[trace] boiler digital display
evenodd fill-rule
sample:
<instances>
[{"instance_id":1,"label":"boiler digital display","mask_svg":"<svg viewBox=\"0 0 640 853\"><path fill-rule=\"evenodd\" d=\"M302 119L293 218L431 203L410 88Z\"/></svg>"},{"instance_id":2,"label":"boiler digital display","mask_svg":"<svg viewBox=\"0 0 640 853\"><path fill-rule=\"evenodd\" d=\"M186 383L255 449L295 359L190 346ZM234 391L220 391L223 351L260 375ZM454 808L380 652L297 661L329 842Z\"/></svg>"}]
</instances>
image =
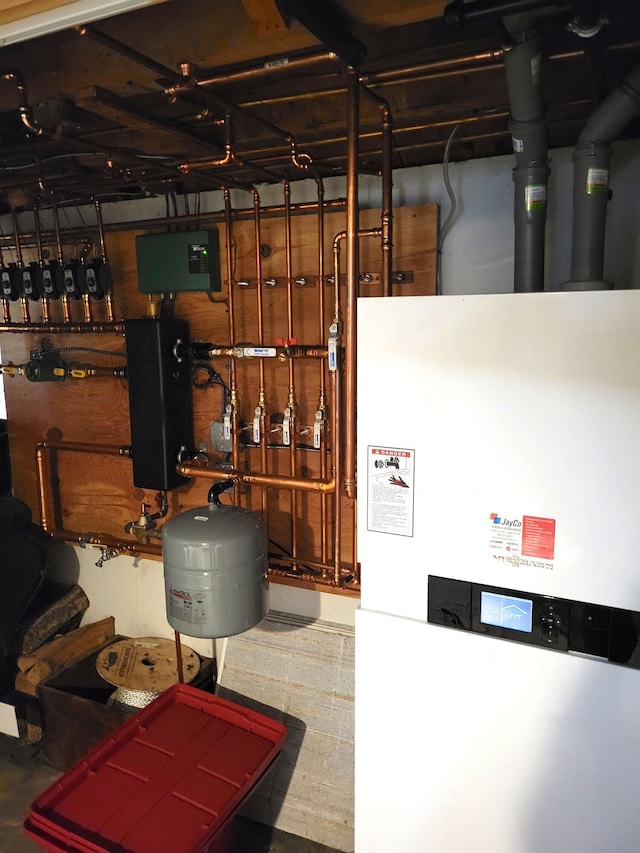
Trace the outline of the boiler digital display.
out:
<instances>
[{"instance_id":1,"label":"boiler digital display","mask_svg":"<svg viewBox=\"0 0 640 853\"><path fill-rule=\"evenodd\" d=\"M481 600L480 621L485 624L528 633L532 632L532 618L533 604L531 600L491 592L481 591Z\"/></svg>"}]
</instances>

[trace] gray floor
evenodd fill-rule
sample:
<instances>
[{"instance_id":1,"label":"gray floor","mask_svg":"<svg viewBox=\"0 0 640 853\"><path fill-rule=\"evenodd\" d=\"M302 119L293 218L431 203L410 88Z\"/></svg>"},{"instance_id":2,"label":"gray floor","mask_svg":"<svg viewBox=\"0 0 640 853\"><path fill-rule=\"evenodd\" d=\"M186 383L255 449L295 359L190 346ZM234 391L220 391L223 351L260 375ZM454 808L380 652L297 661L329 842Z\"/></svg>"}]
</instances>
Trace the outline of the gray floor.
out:
<instances>
[{"instance_id":1,"label":"gray floor","mask_svg":"<svg viewBox=\"0 0 640 853\"><path fill-rule=\"evenodd\" d=\"M36 747L28 746L13 738L0 734L0 850L12 853L32 853L41 849L23 834L22 824L30 809L31 802L61 774L44 763ZM233 853L338 853L331 848L238 817L235 822L235 841Z\"/></svg>"}]
</instances>

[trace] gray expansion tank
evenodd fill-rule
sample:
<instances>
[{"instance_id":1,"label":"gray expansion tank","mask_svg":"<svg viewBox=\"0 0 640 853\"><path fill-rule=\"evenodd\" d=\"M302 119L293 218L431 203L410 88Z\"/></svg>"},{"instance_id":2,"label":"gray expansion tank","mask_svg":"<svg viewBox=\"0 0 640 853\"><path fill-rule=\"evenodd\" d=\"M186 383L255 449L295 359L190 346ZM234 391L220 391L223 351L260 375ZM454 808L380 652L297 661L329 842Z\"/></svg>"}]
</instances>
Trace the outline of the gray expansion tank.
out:
<instances>
[{"instance_id":1,"label":"gray expansion tank","mask_svg":"<svg viewBox=\"0 0 640 853\"><path fill-rule=\"evenodd\" d=\"M248 630L263 619L268 609L267 558L267 538L264 522L258 514L244 508L211 502L208 506L196 508L179 514L164 525L162 534L167 620L174 629L189 636L204 638L228 637Z\"/></svg>"}]
</instances>

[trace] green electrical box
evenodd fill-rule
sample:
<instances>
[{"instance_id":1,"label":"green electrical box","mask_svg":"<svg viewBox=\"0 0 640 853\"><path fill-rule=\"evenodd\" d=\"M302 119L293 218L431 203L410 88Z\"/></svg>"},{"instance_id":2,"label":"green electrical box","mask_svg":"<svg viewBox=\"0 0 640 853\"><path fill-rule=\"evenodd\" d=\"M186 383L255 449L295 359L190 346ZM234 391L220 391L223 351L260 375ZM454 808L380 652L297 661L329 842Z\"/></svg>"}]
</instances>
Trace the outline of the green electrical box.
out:
<instances>
[{"instance_id":1,"label":"green electrical box","mask_svg":"<svg viewBox=\"0 0 640 853\"><path fill-rule=\"evenodd\" d=\"M138 288L141 293L152 294L204 291L221 291L218 231L214 229L206 231L190 231L142 235L136 236L136 248Z\"/></svg>"}]
</instances>

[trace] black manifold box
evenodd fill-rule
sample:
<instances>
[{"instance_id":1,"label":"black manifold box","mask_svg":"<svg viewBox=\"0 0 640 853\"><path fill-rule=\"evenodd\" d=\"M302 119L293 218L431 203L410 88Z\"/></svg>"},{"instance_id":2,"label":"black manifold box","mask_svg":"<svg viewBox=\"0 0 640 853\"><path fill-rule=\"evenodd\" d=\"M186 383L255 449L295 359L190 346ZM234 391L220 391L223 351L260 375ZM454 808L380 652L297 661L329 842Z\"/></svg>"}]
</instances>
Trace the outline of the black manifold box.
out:
<instances>
[{"instance_id":1,"label":"black manifold box","mask_svg":"<svg viewBox=\"0 0 640 853\"><path fill-rule=\"evenodd\" d=\"M189 328L186 321L174 318L127 319L124 324L126 344L132 455L134 485L141 488L165 491L183 485L186 481L176 470L180 448L193 446L193 415L190 364L178 354L189 342Z\"/></svg>"}]
</instances>

